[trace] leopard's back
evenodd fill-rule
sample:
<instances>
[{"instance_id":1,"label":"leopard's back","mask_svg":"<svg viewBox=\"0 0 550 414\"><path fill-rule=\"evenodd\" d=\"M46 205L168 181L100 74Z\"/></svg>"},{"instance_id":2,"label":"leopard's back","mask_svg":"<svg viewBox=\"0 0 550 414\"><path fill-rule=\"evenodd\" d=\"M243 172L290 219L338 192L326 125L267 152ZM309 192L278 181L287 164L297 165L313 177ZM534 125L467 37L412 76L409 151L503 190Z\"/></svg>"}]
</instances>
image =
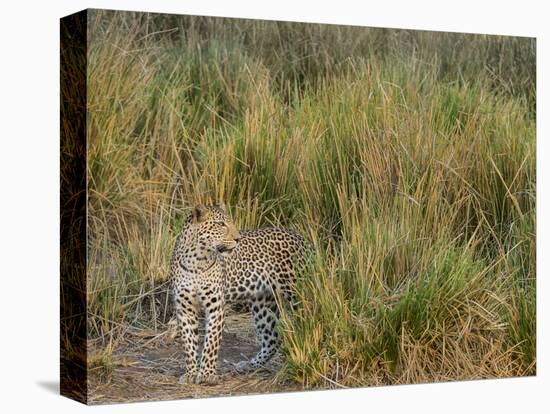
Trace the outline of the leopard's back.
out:
<instances>
[{"instance_id":1,"label":"leopard's back","mask_svg":"<svg viewBox=\"0 0 550 414\"><path fill-rule=\"evenodd\" d=\"M230 301L237 301L262 295L277 291L290 297L297 275L304 263L308 254L311 250L309 242L300 234L290 229L279 227L267 227L250 230L241 230L239 243L226 259L226 270L227 296Z\"/></svg>"}]
</instances>

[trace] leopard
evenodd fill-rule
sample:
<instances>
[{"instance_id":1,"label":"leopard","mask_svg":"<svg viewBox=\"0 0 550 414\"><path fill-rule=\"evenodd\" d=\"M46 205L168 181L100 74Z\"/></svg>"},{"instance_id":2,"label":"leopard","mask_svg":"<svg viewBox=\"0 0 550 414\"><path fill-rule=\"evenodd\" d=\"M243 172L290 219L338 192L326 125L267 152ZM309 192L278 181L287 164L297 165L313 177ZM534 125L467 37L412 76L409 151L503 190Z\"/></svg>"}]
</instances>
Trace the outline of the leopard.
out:
<instances>
[{"instance_id":1,"label":"leopard","mask_svg":"<svg viewBox=\"0 0 550 414\"><path fill-rule=\"evenodd\" d=\"M260 349L253 358L233 364L237 372L243 373L263 367L272 358L281 342L281 336L277 327L283 304L288 304L290 309L296 309L296 280L312 251L312 244L296 231L283 227L265 227L238 231L224 203L208 205L197 204L188 216L175 243L169 267L169 280L175 312L177 330L182 339L185 370L178 382L182 384L216 384L220 382L218 370L218 357L225 320L226 306L238 305L250 311ZM204 338L202 344L202 351L199 357L199 313L201 309L204 314Z\"/></svg>"}]
</instances>

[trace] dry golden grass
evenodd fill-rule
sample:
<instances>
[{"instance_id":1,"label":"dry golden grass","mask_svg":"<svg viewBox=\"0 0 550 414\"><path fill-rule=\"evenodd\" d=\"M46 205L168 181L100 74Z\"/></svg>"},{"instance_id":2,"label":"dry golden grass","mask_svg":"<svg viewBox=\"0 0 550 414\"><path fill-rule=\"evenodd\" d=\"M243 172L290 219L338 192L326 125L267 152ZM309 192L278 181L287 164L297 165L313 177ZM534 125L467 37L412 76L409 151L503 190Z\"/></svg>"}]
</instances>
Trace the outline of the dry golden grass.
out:
<instances>
[{"instance_id":1,"label":"dry golden grass","mask_svg":"<svg viewBox=\"0 0 550 414\"><path fill-rule=\"evenodd\" d=\"M277 378L302 388L372 385L528 375L535 374L535 197L534 42L530 39L179 17L133 13L93 12L90 17L88 85L89 266L88 293L88 331L105 366L129 332L138 329L163 330L171 314L165 285L172 244L191 205L224 200L241 229L271 224L291 226L310 237L318 254L299 284L300 309L283 319L284 365Z\"/></svg>"}]
</instances>

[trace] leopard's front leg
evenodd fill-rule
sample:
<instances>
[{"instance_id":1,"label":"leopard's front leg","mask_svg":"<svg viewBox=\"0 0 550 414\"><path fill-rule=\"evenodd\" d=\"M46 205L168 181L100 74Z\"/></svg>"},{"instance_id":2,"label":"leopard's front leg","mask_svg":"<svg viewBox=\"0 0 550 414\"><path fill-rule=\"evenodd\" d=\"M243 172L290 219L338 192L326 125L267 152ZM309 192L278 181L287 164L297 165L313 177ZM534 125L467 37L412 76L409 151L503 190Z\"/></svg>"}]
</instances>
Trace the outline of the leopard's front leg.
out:
<instances>
[{"instance_id":1,"label":"leopard's front leg","mask_svg":"<svg viewBox=\"0 0 550 414\"><path fill-rule=\"evenodd\" d=\"M217 372L218 357L224 321L224 294L221 286L216 286L208 289L208 293L201 297L205 311L205 319L206 323L205 330L205 341L201 359L199 372L197 378L197 383L215 384L219 382L219 376Z\"/></svg>"},{"instance_id":2,"label":"leopard's front leg","mask_svg":"<svg viewBox=\"0 0 550 414\"><path fill-rule=\"evenodd\" d=\"M196 300L192 294L190 289L182 288L175 292L175 306L177 321L183 343L186 371L179 379L179 384L195 383L197 378L198 368L197 364L198 360L198 312Z\"/></svg>"}]
</instances>

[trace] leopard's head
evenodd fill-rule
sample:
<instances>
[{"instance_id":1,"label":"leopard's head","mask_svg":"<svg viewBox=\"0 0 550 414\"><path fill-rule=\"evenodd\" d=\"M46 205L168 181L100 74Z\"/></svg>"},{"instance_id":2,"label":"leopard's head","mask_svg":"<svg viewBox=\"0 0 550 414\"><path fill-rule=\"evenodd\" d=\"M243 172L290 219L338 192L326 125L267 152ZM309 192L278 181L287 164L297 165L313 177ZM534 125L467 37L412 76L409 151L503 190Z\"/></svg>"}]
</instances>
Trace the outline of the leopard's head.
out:
<instances>
[{"instance_id":1,"label":"leopard's head","mask_svg":"<svg viewBox=\"0 0 550 414\"><path fill-rule=\"evenodd\" d=\"M205 206L200 204L193 208L191 215L191 221L196 230L199 245L211 252L227 253L235 248L240 237L239 232L223 204L217 205Z\"/></svg>"}]
</instances>

